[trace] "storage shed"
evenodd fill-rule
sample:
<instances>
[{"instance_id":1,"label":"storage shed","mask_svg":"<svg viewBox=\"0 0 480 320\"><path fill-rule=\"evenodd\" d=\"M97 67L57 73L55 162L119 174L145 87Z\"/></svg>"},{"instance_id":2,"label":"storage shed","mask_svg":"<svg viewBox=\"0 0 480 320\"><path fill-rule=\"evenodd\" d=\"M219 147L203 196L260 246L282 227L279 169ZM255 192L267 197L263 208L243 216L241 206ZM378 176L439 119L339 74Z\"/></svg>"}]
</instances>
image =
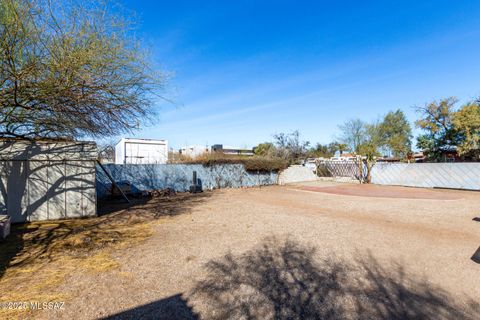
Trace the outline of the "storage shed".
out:
<instances>
[{"instance_id":1,"label":"storage shed","mask_svg":"<svg viewBox=\"0 0 480 320\"><path fill-rule=\"evenodd\" d=\"M168 140L144 139L123 138L115 145L115 164L165 164L168 160Z\"/></svg>"},{"instance_id":2,"label":"storage shed","mask_svg":"<svg viewBox=\"0 0 480 320\"><path fill-rule=\"evenodd\" d=\"M96 200L95 183L97 148L95 142L49 141L36 141L1 139L0 144L0 214L6 214L11 217L12 222L22 222L91 216L96 214Z\"/></svg>"}]
</instances>

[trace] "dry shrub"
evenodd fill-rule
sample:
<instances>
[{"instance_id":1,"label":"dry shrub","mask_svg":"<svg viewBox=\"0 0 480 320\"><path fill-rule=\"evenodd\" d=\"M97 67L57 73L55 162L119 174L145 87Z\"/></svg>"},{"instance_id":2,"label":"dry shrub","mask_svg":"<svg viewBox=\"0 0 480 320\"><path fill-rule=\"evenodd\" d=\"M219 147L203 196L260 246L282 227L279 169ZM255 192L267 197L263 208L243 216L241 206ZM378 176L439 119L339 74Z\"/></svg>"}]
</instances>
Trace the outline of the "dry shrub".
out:
<instances>
[{"instance_id":1,"label":"dry shrub","mask_svg":"<svg viewBox=\"0 0 480 320\"><path fill-rule=\"evenodd\" d=\"M288 162L284 159L272 157L254 156L228 155L220 153L206 153L192 160L188 160L183 162L189 164L201 164L205 166L210 166L222 164L242 164L247 171L264 172L275 172L283 170L288 167Z\"/></svg>"}]
</instances>

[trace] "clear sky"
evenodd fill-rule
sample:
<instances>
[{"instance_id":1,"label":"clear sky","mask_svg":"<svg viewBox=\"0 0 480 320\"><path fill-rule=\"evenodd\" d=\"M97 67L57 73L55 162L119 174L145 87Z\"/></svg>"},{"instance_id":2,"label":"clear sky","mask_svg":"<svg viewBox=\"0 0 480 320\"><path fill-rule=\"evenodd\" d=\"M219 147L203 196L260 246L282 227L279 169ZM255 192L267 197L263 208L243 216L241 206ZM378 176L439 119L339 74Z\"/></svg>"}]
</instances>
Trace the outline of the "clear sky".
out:
<instances>
[{"instance_id":1,"label":"clear sky","mask_svg":"<svg viewBox=\"0 0 480 320\"><path fill-rule=\"evenodd\" d=\"M135 137L168 139L174 148L187 144L219 144L251 147L261 142L272 140L272 134L298 129L304 138L312 142L329 143L338 133L337 125L350 118L357 117L367 121L376 119L390 110L401 108L413 123L416 116L413 106L444 97L456 96L464 102L480 95L480 1L445 1L437 0L425 1L278 1L155 1L123 0L124 6L137 12L139 24L138 33L152 50L154 60L172 74L166 93L176 104L158 103L161 108L159 122L136 133Z\"/></svg>"}]
</instances>

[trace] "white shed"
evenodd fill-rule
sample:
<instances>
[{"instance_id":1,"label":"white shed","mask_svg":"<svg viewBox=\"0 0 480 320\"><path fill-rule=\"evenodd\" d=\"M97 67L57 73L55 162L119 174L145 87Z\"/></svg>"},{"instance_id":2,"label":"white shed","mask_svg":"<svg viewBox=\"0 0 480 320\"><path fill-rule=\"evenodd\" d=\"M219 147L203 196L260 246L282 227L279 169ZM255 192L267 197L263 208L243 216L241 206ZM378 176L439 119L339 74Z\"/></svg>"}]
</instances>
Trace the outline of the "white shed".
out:
<instances>
[{"instance_id":1,"label":"white shed","mask_svg":"<svg viewBox=\"0 0 480 320\"><path fill-rule=\"evenodd\" d=\"M6 214L11 217L12 222L21 222L91 216L96 214L96 197L95 182L97 151L95 142L34 141L2 139L0 143L0 214Z\"/></svg>"},{"instance_id":2,"label":"white shed","mask_svg":"<svg viewBox=\"0 0 480 320\"><path fill-rule=\"evenodd\" d=\"M165 164L168 160L168 140L141 139L122 138L115 147L115 164Z\"/></svg>"}]
</instances>

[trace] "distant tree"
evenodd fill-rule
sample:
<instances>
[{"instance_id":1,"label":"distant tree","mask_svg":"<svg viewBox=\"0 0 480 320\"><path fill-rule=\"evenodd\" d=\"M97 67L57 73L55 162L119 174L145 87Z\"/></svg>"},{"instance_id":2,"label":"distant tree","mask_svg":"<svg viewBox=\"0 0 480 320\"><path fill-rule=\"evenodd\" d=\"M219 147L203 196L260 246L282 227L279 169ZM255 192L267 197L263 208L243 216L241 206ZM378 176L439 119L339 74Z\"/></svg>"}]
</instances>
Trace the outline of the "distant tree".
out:
<instances>
[{"instance_id":1,"label":"distant tree","mask_svg":"<svg viewBox=\"0 0 480 320\"><path fill-rule=\"evenodd\" d=\"M328 146L329 152L329 154L330 152L333 156L338 150L341 156L347 149L348 151L348 145L343 143L337 142L331 142Z\"/></svg>"},{"instance_id":2,"label":"distant tree","mask_svg":"<svg viewBox=\"0 0 480 320\"><path fill-rule=\"evenodd\" d=\"M318 143L316 145L308 150L308 157L312 157L319 158L317 157L329 158L333 156L336 150L332 150L331 146L329 145L325 145Z\"/></svg>"},{"instance_id":3,"label":"distant tree","mask_svg":"<svg viewBox=\"0 0 480 320\"><path fill-rule=\"evenodd\" d=\"M379 151L385 144L385 134L382 123L376 122L370 124L358 119L353 119L346 122L338 128L342 129L341 141L348 145L351 150L362 160L358 162L361 171L363 171L363 165L364 163L367 171L365 180L366 184L371 182L371 172L376 162L377 157L381 155Z\"/></svg>"},{"instance_id":4,"label":"distant tree","mask_svg":"<svg viewBox=\"0 0 480 320\"><path fill-rule=\"evenodd\" d=\"M264 142L266 143L261 143L257 146L254 148L254 152L256 155L263 156L271 156L275 154L275 147L273 143L269 142Z\"/></svg>"},{"instance_id":5,"label":"distant tree","mask_svg":"<svg viewBox=\"0 0 480 320\"><path fill-rule=\"evenodd\" d=\"M299 131L297 129L291 133L287 134L283 133L278 133L273 136L277 150L277 155L292 162L298 161L301 158L306 156L310 142L301 139Z\"/></svg>"},{"instance_id":6,"label":"distant tree","mask_svg":"<svg viewBox=\"0 0 480 320\"><path fill-rule=\"evenodd\" d=\"M455 97L451 97L438 101L434 101L425 105L426 106L417 108L417 111L421 114L421 118L415 122L417 126L425 131L425 134L420 136L417 140L417 147L422 148L430 160L441 160L442 151L452 149L458 145L458 135L454 127L452 122L455 111L454 110L455 106L458 101ZM424 147L430 147L427 149Z\"/></svg>"},{"instance_id":7,"label":"distant tree","mask_svg":"<svg viewBox=\"0 0 480 320\"><path fill-rule=\"evenodd\" d=\"M97 143L99 154L99 158L100 162L105 163L110 163L115 162L115 141L111 140L105 141L107 140L103 140L103 141Z\"/></svg>"},{"instance_id":8,"label":"distant tree","mask_svg":"<svg viewBox=\"0 0 480 320\"><path fill-rule=\"evenodd\" d=\"M412 132L410 124L403 111L399 110L389 112L385 115L383 121L380 123L379 128L383 140L384 146L392 156L404 158L411 150L411 146Z\"/></svg>"},{"instance_id":9,"label":"distant tree","mask_svg":"<svg viewBox=\"0 0 480 320\"><path fill-rule=\"evenodd\" d=\"M459 141L458 146L458 153L462 156L468 156L477 160L478 160L480 153L480 104L477 102L473 102L465 105L453 114L452 124L455 132L458 136L457 141Z\"/></svg>"},{"instance_id":10,"label":"distant tree","mask_svg":"<svg viewBox=\"0 0 480 320\"><path fill-rule=\"evenodd\" d=\"M100 1L0 0L0 136L29 138L42 137L57 138L100 137L111 136L137 128L141 122L150 118L153 113L151 107L155 96L164 84L165 76L153 71L144 52L131 31L131 25L125 16L118 14L119 10L110 10Z\"/></svg>"},{"instance_id":11,"label":"distant tree","mask_svg":"<svg viewBox=\"0 0 480 320\"><path fill-rule=\"evenodd\" d=\"M348 146L349 150L352 152L358 152L358 147L364 142L365 132L365 124L362 120L358 119L351 119L338 126L340 128L341 134L339 138L340 142Z\"/></svg>"},{"instance_id":12,"label":"distant tree","mask_svg":"<svg viewBox=\"0 0 480 320\"><path fill-rule=\"evenodd\" d=\"M417 137L417 141L416 146L432 159L435 157L435 153L432 151L435 150L435 142L431 135L429 134L422 134Z\"/></svg>"}]
</instances>

